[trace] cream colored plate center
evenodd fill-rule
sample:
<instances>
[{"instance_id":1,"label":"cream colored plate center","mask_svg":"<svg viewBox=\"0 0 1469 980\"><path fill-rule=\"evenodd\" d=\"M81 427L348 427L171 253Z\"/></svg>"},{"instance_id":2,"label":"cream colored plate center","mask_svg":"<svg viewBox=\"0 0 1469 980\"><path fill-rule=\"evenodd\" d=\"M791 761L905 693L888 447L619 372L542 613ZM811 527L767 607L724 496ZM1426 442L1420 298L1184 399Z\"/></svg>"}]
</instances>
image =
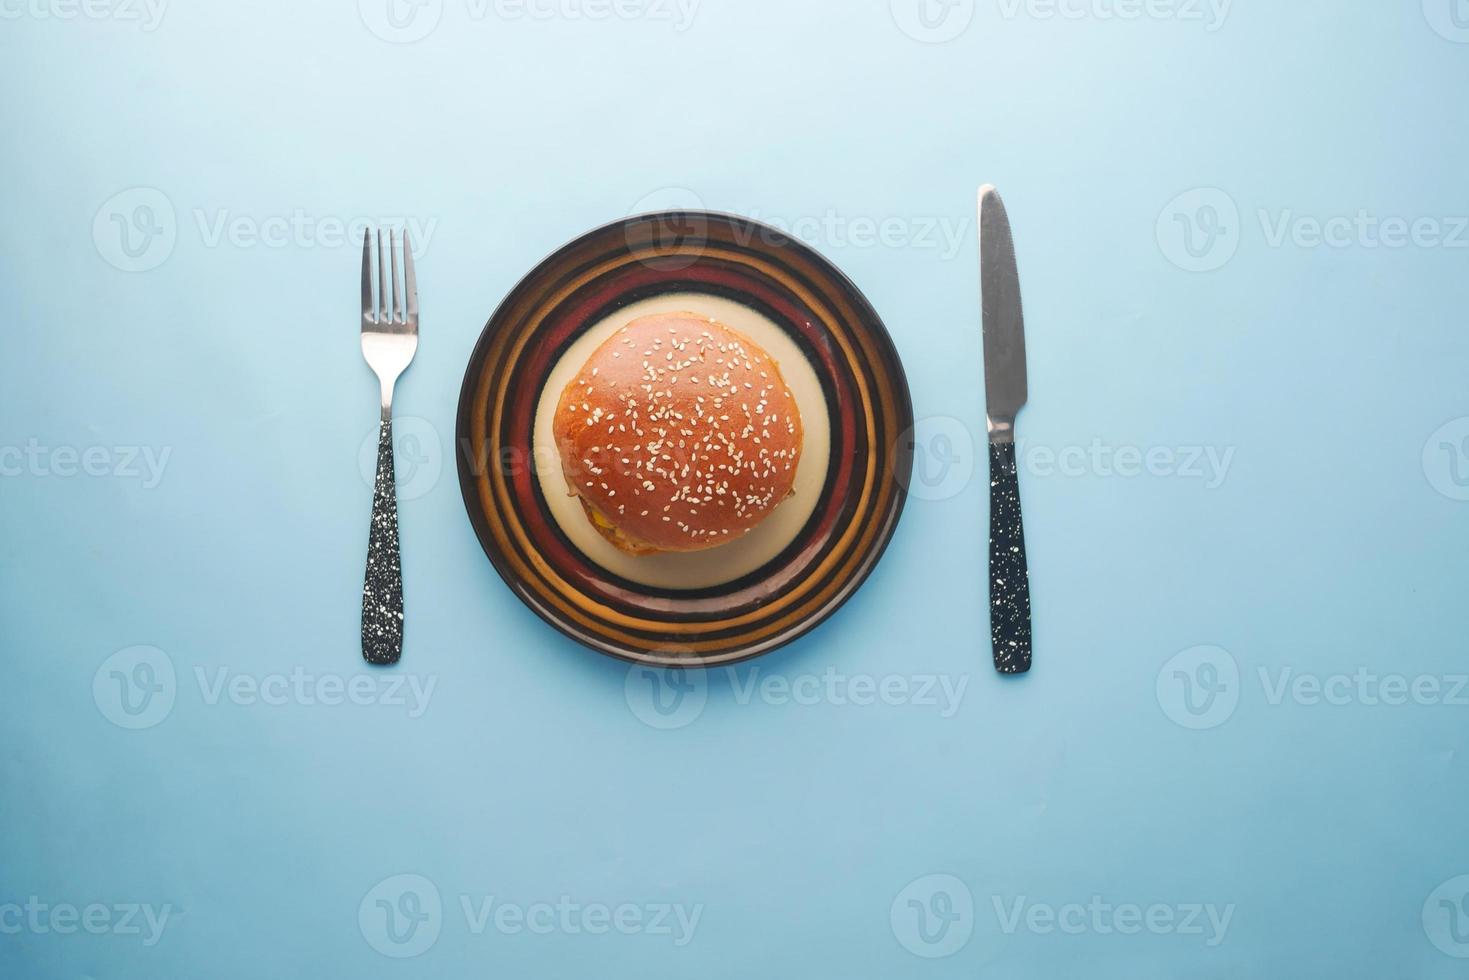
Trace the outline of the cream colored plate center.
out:
<instances>
[{"instance_id":1,"label":"cream colored plate center","mask_svg":"<svg viewBox=\"0 0 1469 980\"><path fill-rule=\"evenodd\" d=\"M575 547L600 566L617 575L648 586L670 589L701 589L737 579L771 561L795 538L818 504L829 466L830 422L821 386L815 371L794 342L775 323L749 307L721 297L693 292L663 294L633 304L592 325L571 345L553 369L538 401L534 430L533 456L540 487L555 520ZM560 394L597 347L622 326L642 315L686 311L714 318L753 339L775 359L801 413L804 438L792 494L753 530L738 540L701 551L632 556L613 547L591 526L579 501L569 493L553 435L553 417Z\"/></svg>"}]
</instances>

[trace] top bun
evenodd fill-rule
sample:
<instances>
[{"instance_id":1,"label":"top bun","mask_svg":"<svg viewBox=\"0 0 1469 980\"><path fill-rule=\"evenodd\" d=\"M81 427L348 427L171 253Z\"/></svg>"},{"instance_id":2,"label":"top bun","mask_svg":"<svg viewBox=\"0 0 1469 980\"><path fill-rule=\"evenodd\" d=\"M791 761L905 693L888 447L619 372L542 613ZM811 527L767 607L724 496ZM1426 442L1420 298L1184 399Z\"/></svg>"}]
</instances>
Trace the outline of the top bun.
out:
<instances>
[{"instance_id":1,"label":"top bun","mask_svg":"<svg viewBox=\"0 0 1469 980\"><path fill-rule=\"evenodd\" d=\"M726 543L748 533L791 493L804 437L798 407L775 362L755 341L711 318L685 311L640 317L625 325L598 348L561 394L552 427L570 492L579 497L591 521L615 546L632 553L696 551Z\"/></svg>"}]
</instances>

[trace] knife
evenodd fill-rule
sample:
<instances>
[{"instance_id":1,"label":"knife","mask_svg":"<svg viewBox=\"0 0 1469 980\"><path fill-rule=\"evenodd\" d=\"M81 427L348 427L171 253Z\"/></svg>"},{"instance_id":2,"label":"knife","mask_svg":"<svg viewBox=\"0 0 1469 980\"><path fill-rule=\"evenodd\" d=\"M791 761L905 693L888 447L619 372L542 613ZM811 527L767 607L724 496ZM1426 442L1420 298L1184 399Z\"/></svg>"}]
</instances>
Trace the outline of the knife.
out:
<instances>
[{"instance_id":1,"label":"knife","mask_svg":"<svg viewBox=\"0 0 1469 980\"><path fill-rule=\"evenodd\" d=\"M1014 438L1015 417L1028 398L1022 306L1011 228L1001 197L991 184L979 190L979 235L983 349L990 470L989 604L994 665L998 672L1009 674L1028 672L1033 661L1029 587Z\"/></svg>"}]
</instances>

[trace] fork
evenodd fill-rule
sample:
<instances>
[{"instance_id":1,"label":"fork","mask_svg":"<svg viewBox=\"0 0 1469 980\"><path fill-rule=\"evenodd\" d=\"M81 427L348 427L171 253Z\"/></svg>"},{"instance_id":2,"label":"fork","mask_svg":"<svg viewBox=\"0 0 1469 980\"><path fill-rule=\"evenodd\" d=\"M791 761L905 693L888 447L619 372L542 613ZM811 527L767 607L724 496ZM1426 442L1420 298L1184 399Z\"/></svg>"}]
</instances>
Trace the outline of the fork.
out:
<instances>
[{"instance_id":1,"label":"fork","mask_svg":"<svg viewBox=\"0 0 1469 980\"><path fill-rule=\"evenodd\" d=\"M364 358L379 378L381 390L380 430L367 561L362 598L361 638L363 660L374 665L392 665L401 658L404 620L392 426L392 397L396 381L413 359L418 343L418 307L415 272L406 228L402 239L403 288L400 292L399 269L391 230L385 254L381 229L376 232L375 263L372 230L364 230L361 284L361 342ZM374 302L373 264L377 267L376 298ZM389 303L389 281L391 285L391 307Z\"/></svg>"}]
</instances>

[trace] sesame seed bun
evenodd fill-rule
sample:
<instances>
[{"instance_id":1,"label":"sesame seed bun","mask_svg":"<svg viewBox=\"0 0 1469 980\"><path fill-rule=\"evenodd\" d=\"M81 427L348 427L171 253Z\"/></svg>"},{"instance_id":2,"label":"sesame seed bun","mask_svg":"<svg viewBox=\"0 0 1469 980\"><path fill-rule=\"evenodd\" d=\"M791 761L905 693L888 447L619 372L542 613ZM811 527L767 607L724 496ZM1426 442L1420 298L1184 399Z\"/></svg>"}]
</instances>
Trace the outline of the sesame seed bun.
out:
<instances>
[{"instance_id":1,"label":"sesame seed bun","mask_svg":"<svg viewBox=\"0 0 1469 980\"><path fill-rule=\"evenodd\" d=\"M791 493L804 437L798 407L773 358L750 338L708 317L681 312L640 317L620 329L597 349L561 394L552 425L570 493L579 498L591 523L614 545L633 554L695 551L730 542L749 532Z\"/></svg>"}]
</instances>

